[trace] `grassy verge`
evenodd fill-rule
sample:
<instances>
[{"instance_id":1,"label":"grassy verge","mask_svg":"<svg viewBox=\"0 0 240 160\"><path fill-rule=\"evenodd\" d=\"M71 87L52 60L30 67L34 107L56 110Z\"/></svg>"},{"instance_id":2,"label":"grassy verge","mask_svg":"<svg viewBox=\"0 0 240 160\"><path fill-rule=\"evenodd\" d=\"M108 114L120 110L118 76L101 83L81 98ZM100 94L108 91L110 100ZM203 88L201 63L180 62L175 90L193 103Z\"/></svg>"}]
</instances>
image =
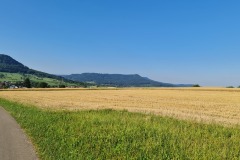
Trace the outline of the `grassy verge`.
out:
<instances>
[{"instance_id":1,"label":"grassy verge","mask_svg":"<svg viewBox=\"0 0 240 160\"><path fill-rule=\"evenodd\" d=\"M215 159L240 159L240 132L239 128L229 128L216 125L209 125L177 120L169 118L151 115L147 115L138 113L130 113L126 111L100 110L102 111L89 111L69 112L63 111L59 112L47 111L32 107L8 101L0 98L0 104L14 116L21 126L25 129L27 134L31 137L38 151L40 158L44 160L53 159L105 159Z\"/></svg>"}]
</instances>

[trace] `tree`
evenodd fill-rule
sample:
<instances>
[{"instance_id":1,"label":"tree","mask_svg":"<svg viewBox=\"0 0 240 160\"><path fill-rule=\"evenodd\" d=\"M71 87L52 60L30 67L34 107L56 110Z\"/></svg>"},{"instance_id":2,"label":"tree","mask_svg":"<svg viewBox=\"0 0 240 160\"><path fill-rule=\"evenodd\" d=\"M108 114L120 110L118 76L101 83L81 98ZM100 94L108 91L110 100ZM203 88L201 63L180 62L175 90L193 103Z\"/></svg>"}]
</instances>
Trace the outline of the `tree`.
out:
<instances>
[{"instance_id":1,"label":"tree","mask_svg":"<svg viewBox=\"0 0 240 160\"><path fill-rule=\"evenodd\" d=\"M198 84L196 84L191 87L200 87L200 85Z\"/></svg>"},{"instance_id":2,"label":"tree","mask_svg":"<svg viewBox=\"0 0 240 160\"><path fill-rule=\"evenodd\" d=\"M4 82L0 82L0 89L5 89L6 88L6 84Z\"/></svg>"},{"instance_id":3,"label":"tree","mask_svg":"<svg viewBox=\"0 0 240 160\"><path fill-rule=\"evenodd\" d=\"M37 87L40 88L47 88L48 87L48 83L44 82L40 82Z\"/></svg>"},{"instance_id":4,"label":"tree","mask_svg":"<svg viewBox=\"0 0 240 160\"><path fill-rule=\"evenodd\" d=\"M26 78L23 83L23 86L27 88L31 88L31 83L29 78Z\"/></svg>"},{"instance_id":5,"label":"tree","mask_svg":"<svg viewBox=\"0 0 240 160\"><path fill-rule=\"evenodd\" d=\"M60 84L59 87L60 88L64 88L67 87L63 84Z\"/></svg>"}]
</instances>

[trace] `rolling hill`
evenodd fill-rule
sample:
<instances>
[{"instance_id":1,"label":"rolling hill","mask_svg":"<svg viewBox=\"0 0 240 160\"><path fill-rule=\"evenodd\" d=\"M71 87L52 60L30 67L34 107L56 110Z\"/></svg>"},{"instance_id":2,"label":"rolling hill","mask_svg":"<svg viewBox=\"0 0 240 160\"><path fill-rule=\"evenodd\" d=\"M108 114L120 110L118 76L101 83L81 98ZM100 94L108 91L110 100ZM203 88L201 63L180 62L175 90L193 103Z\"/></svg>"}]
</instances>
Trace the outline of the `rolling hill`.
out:
<instances>
[{"instance_id":1,"label":"rolling hill","mask_svg":"<svg viewBox=\"0 0 240 160\"><path fill-rule=\"evenodd\" d=\"M137 74L123 75L125 74L110 74L88 73L77 74L65 75L60 76L46 73L29 68L11 57L7 55L0 54L0 83L5 81L18 83L22 81L27 78L30 78L33 83L47 82L51 86L55 87L60 85L61 83L67 86L87 86L96 85L100 86L123 87L186 87L193 86L190 84L176 84L166 83L155 81L145 77L143 77Z\"/></svg>"},{"instance_id":2,"label":"rolling hill","mask_svg":"<svg viewBox=\"0 0 240 160\"><path fill-rule=\"evenodd\" d=\"M1 54L0 55L0 82L6 82L17 83L21 82L26 78L30 78L30 79L33 83L46 82L51 86L54 87L60 86L58 85L62 84L68 86L80 86L84 85L83 83L71 81L62 77L51 74L46 73L32 69L29 68L11 57L7 55Z\"/></svg>"},{"instance_id":3,"label":"rolling hill","mask_svg":"<svg viewBox=\"0 0 240 160\"><path fill-rule=\"evenodd\" d=\"M190 84L185 85L183 84L174 84L159 82L155 81L145 77L141 77L140 75L136 74L127 75L119 74L109 74L89 73L83 73L81 74L76 74L66 75L62 75L64 78L75 81L84 82L93 83L97 85L104 86L126 87L186 87L193 86Z\"/></svg>"},{"instance_id":4,"label":"rolling hill","mask_svg":"<svg viewBox=\"0 0 240 160\"><path fill-rule=\"evenodd\" d=\"M51 74L46 73L38 71L31 69L26 66L25 66L21 63L17 61L11 57L7 55L1 54L0 55L0 72L17 73L25 74L29 74L34 75L40 77L51 78L55 79L62 80L62 77Z\"/></svg>"}]
</instances>

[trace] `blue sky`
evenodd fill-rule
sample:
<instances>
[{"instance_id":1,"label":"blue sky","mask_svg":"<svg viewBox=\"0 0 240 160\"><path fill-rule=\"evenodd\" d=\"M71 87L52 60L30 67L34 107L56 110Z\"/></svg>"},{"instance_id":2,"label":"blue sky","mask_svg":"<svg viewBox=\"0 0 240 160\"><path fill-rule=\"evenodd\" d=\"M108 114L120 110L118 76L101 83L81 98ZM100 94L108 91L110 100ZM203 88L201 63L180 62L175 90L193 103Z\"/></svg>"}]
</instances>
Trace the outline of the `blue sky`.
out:
<instances>
[{"instance_id":1,"label":"blue sky","mask_svg":"<svg viewBox=\"0 0 240 160\"><path fill-rule=\"evenodd\" d=\"M20 0L0 0L0 53L7 54L28 66L35 69L55 74L64 74L88 72L133 74L136 73L162 82L181 83L198 83L205 86L223 86L232 85L236 86L240 85L240 76L239 72L240 66L240 1L234 0L229 1L223 0L180 0L113 0Z\"/></svg>"}]
</instances>

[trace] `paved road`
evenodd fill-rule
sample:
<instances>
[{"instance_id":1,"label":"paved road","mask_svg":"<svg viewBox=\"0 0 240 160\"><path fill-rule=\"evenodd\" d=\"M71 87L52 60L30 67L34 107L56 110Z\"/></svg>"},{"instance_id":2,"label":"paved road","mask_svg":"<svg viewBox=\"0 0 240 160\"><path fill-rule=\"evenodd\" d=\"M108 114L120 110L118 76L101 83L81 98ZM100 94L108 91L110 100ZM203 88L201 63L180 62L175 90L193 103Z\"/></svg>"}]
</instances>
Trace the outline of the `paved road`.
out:
<instances>
[{"instance_id":1,"label":"paved road","mask_svg":"<svg viewBox=\"0 0 240 160\"><path fill-rule=\"evenodd\" d=\"M23 132L20 127L14 119L1 107L0 108L0 160L36 160L38 159L33 148L33 146L29 141L25 134Z\"/></svg>"}]
</instances>

